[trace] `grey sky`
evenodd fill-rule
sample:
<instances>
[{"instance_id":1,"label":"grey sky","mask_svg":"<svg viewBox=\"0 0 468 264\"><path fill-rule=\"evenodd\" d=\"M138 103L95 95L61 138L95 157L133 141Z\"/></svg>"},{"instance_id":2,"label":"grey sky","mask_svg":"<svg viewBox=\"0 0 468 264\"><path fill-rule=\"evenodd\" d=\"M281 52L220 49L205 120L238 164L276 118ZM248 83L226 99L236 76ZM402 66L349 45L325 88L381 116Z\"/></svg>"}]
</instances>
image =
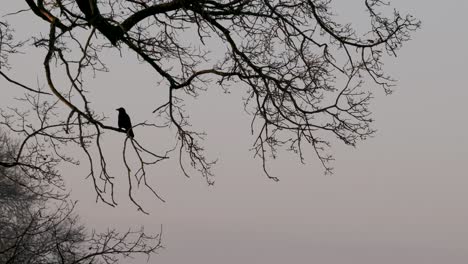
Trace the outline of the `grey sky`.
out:
<instances>
[{"instance_id":1,"label":"grey sky","mask_svg":"<svg viewBox=\"0 0 468 264\"><path fill-rule=\"evenodd\" d=\"M346 263L367 264L413 264L468 263L468 181L466 169L468 162L467 86L468 36L466 13L468 2L460 0L438 1L412 0L391 0L393 6L422 20L423 26L403 48L396 59L388 59L385 67L388 73L399 80L394 95L386 96L378 89L371 107L378 131L375 137L359 144L356 150L336 142L331 150L335 157L335 174L326 177L314 156L310 154L306 165L302 166L292 154L285 153L270 163L271 171L281 180L276 184L262 173L260 161L252 158L253 153L249 151L253 139L249 134L249 117L243 112L241 100L245 90L232 88L232 94L225 94L214 85L196 100L187 102L194 128L209 133L205 142L208 156L221 158L215 168L216 184L209 188L203 179L195 174L190 179L184 178L174 159L152 170L152 182L168 202L164 204L144 194L138 196L152 215L144 216L127 203L124 191L118 200L120 207L112 208L96 203L91 183L85 179L84 168L65 167L64 172L73 188L73 197L79 200L79 213L89 229L102 229L110 225L121 228L144 225L146 230L158 232L162 223L165 249L151 259L151 263L183 263L301 263L336 264ZM123 105L138 121L151 120L150 112L164 94L153 93L155 77L131 58L116 59L108 56L111 73L104 74L92 82L93 102L99 111L109 112L110 122L116 122L117 113L114 109ZM166 130L157 135L136 130L153 149L170 135ZM105 142L116 146L108 148L109 153L120 152L122 136L109 134ZM46 30L46 24L23 14L24 26ZM362 0L340 1L339 15ZM42 72L42 68L30 68L32 84ZM1 96L1 107L14 103L9 96ZM14 94L16 90L0 80L3 91ZM42 53L30 65L40 66ZM111 155L114 164L119 164L120 156ZM360 24L363 18L348 16ZM20 0L8 7L13 11ZM145 263L144 259L134 263Z\"/></svg>"}]
</instances>

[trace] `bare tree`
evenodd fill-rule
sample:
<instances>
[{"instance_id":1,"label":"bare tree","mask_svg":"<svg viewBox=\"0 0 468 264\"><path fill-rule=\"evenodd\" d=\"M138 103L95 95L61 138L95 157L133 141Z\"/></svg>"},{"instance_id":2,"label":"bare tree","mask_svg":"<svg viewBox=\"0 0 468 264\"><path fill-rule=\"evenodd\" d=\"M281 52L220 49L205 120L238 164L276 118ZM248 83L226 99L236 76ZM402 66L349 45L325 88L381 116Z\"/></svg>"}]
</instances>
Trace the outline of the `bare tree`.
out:
<instances>
[{"instance_id":1,"label":"bare tree","mask_svg":"<svg viewBox=\"0 0 468 264\"><path fill-rule=\"evenodd\" d=\"M140 254L149 256L161 247L161 235L149 236L141 230L131 230L121 233L116 230L108 230L102 233L88 233L85 228L81 226L74 212L75 203L67 201L67 195L54 192L38 183L32 178L21 170L21 166L6 168L0 166L0 263L10 264L19 263L55 263L59 264L98 263L117 263L124 258ZM0 161L4 162L12 159L15 155L16 144L12 144L10 138L0 132Z\"/></svg>"},{"instance_id":2,"label":"bare tree","mask_svg":"<svg viewBox=\"0 0 468 264\"><path fill-rule=\"evenodd\" d=\"M31 88L1 73L8 81L30 92L26 99L37 113L40 126L31 126L30 116L18 110L2 114L4 119L1 123L25 138L17 157L8 165L18 165L23 168L33 167L42 171L43 166L28 160L28 148L47 140L51 163L61 160L76 162L72 158L62 156L58 149L69 143L77 144L87 156L89 164L89 176L93 182L98 198L109 205L114 205L113 178L110 174L101 139L105 132L125 132L105 122L105 117L95 112L91 103L92 89L86 85L89 73L97 74L108 69L101 59L103 51L110 49L133 53L154 70L154 74L161 77L167 93L167 101L161 105L155 105L153 113L166 126L176 129L177 146L164 152L150 150L138 142L138 138L125 138L123 155L128 174L129 196L140 211L144 210L133 197L135 183L145 186L161 199L156 191L146 182L146 167L168 158L175 149L183 172L188 175L188 164L211 184L213 180L211 169L214 162L206 157L201 142L204 136L203 131L193 131L189 125L187 110L182 107L184 95L196 96L211 84L210 79L227 90L230 84L242 83L249 89L244 108L252 115L253 152L262 162L266 175L273 180L279 180L268 172L267 161L281 149L293 151L304 161L303 148L309 146L314 150L326 173L331 173L329 145L334 138L352 146L374 133L368 105L372 97L370 85L364 85L366 79L390 94L394 80L384 72L382 60L385 55L394 56L421 23L410 15L403 15L380 0L361 0L369 20L368 27L359 31L350 24L339 24L328 0L285 1L281 0L124 0L107 1L87 0L25 0L27 12L43 22L48 29L48 36L31 36L30 40L17 42L11 37L1 38L1 62L6 65L6 58L27 43L47 52L44 58L44 76L47 89ZM214 60L208 56L213 43L222 43L217 49L224 51L224 56ZM128 148L132 148L137 155L138 165L128 163ZM1 23L2 36L11 36L10 25ZM184 38L189 30L196 33L196 38L187 43ZM58 85L56 81L63 71L68 83ZM56 107L68 108L68 115L57 115ZM134 130L141 126L153 126L159 130L161 125L142 123L134 125ZM92 148L97 148L97 154L93 154Z\"/></svg>"}]
</instances>

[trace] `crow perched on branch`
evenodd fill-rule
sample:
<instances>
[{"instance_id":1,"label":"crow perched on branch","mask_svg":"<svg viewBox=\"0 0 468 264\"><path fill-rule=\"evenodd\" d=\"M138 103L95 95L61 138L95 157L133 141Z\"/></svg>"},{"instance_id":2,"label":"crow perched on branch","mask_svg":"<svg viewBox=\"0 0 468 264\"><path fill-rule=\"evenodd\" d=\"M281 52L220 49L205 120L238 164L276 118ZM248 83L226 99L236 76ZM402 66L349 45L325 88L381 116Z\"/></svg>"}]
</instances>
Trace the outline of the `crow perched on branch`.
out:
<instances>
[{"instance_id":1,"label":"crow perched on branch","mask_svg":"<svg viewBox=\"0 0 468 264\"><path fill-rule=\"evenodd\" d=\"M118 127L126 132L128 136L132 138L134 137L134 133L133 133L131 121L129 116L126 112L124 108L121 107L115 110L119 111L118 120Z\"/></svg>"}]
</instances>

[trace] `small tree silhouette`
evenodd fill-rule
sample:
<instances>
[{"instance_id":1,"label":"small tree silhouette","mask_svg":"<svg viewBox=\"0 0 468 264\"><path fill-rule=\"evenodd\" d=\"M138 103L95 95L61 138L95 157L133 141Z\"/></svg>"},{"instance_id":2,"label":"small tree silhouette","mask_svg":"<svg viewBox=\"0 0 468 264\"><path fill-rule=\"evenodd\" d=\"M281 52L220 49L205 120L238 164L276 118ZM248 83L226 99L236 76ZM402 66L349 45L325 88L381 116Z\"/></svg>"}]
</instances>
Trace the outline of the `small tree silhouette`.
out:
<instances>
[{"instance_id":1,"label":"small tree silhouette","mask_svg":"<svg viewBox=\"0 0 468 264\"><path fill-rule=\"evenodd\" d=\"M0 165L0 263L55 263L59 264L116 263L126 258L140 254L149 256L161 247L160 234L149 236L141 230L131 230L121 233L114 229L101 233L88 233L84 227L80 224L74 212L75 203L68 201L67 194L52 188L42 177L37 178L29 172L25 173L22 166L13 166L9 168ZM0 163L7 164L16 157L18 145L11 143L13 141L0 131ZM62 179L56 174L48 175L56 185Z\"/></svg>"}]
</instances>

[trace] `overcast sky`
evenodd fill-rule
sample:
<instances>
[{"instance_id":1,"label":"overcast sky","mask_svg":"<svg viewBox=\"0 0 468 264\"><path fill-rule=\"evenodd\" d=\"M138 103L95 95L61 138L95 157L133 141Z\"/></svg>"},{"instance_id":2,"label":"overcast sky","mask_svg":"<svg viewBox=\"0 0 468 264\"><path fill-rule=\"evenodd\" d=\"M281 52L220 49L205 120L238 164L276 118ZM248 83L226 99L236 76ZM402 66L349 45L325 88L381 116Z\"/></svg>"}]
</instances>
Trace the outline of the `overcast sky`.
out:
<instances>
[{"instance_id":1,"label":"overcast sky","mask_svg":"<svg viewBox=\"0 0 468 264\"><path fill-rule=\"evenodd\" d=\"M193 128L207 132L206 147L208 156L220 159L215 168L216 184L210 188L196 173L190 179L184 178L174 159L151 170L151 182L168 202L163 203L142 193L139 197L151 214L146 217L127 204L123 185L118 208L110 208L100 203L96 204L91 182L85 179L85 168L64 167L63 173L68 179L75 199L79 200L79 213L87 228L101 230L109 225L124 229L144 225L147 231L158 232L162 224L164 249L151 259L151 263L177 264L221 263L225 264L250 263L282 264L286 262L328 264L354 263L359 264L413 264L468 263L468 151L467 84L468 39L467 20L468 2L460 0L438 1L416 0L391 0L395 7L404 13L409 12L423 21L422 27L403 48L396 59L387 60L386 71L398 80L394 95L386 96L378 89L371 107L378 132L375 137L359 144L355 149L336 142L331 150L336 159L334 176L325 176L315 156L310 156L306 165L300 165L296 157L286 153L270 163L273 174L281 179L277 184L262 174L261 164L249 150L253 141L249 133L250 117L243 112L241 99L246 91L233 89L231 94L225 94L214 85L196 100L188 103ZM109 114L109 122L116 122L116 107L124 106L136 123L150 119L158 94L154 92L154 76L131 58L109 57L110 71L92 82L93 103L98 110ZM109 133L105 143L116 145L108 150L117 172L124 168L118 155L123 136ZM42 74L42 52L36 57L23 57L32 67L21 70L31 73L32 81ZM364 1L343 1L337 12L359 24L363 19L345 13ZM7 90L7 96L0 97L1 107L12 105L16 89L0 80L2 91ZM47 24L30 15L23 15L25 28L47 30ZM146 142L156 149L165 132L149 134L144 134ZM9 1L11 11L25 5L20 1ZM146 263L146 260L135 260L135 264Z\"/></svg>"}]
</instances>

